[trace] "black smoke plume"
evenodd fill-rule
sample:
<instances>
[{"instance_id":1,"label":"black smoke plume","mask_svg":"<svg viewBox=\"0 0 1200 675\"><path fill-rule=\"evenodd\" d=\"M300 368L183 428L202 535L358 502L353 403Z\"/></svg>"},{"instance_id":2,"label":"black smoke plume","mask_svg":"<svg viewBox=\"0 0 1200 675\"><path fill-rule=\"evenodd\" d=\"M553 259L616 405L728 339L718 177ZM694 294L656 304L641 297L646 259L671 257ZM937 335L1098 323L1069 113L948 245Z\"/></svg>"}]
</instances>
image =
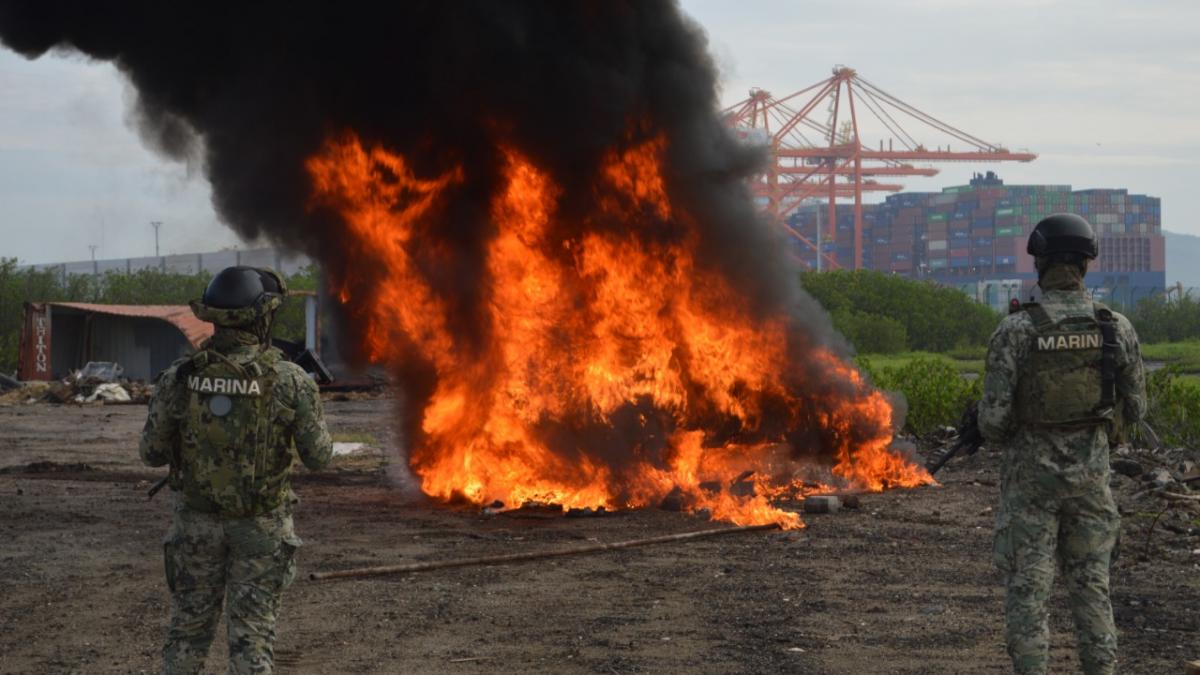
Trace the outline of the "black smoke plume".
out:
<instances>
[{"instance_id":1,"label":"black smoke plume","mask_svg":"<svg viewBox=\"0 0 1200 675\"><path fill-rule=\"evenodd\" d=\"M365 142L401 153L421 175L436 176L462 165L466 174L437 233L453 256L438 273L448 299L469 318L481 296L484 245L492 232L488 204L500 177L502 144L512 145L556 178L563 191L560 213L587 212L593 195L587 187L608 152L637 140L637 134L665 134L669 150L664 176L674 209L691 219L700 234L699 263L722 272L762 316L794 316L793 364L816 402L837 384L805 361L804 352L816 344L842 349L821 308L797 287L795 271L775 230L761 223L744 181L767 158L738 144L717 118L716 77L703 32L669 0L599 0L592 2L413 1L389 3L271 2L215 3L0 0L0 41L30 59L52 50L74 51L112 63L137 87L135 120L145 142L171 158L199 162L212 186L215 208L224 221L245 239L263 237L282 247L308 253L336 276L347 266L368 264L345 256L337 215L311 207L311 180L304 165L329 138L352 129ZM799 446L822 446L818 404L803 429L792 429ZM465 341L486 341L486 328L465 326ZM415 377L411 388L428 391ZM672 236L659 230L645 237Z\"/></svg>"}]
</instances>

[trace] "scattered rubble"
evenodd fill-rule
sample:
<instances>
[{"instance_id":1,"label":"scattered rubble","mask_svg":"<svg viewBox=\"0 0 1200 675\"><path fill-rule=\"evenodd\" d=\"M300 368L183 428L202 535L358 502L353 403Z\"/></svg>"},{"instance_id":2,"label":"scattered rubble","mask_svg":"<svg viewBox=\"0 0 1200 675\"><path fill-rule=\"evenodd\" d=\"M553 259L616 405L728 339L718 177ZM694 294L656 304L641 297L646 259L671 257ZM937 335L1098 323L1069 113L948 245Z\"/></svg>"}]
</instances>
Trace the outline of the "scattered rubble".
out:
<instances>
[{"instance_id":1,"label":"scattered rubble","mask_svg":"<svg viewBox=\"0 0 1200 675\"><path fill-rule=\"evenodd\" d=\"M52 390L59 402L93 403L97 401L107 403L129 403L135 401L128 390L119 382L124 369L118 364L113 362L90 362L62 382L63 388L58 390Z\"/></svg>"},{"instance_id":2,"label":"scattered rubble","mask_svg":"<svg viewBox=\"0 0 1200 675\"><path fill-rule=\"evenodd\" d=\"M1112 459L1111 464L1112 470L1120 474L1131 477L1136 477L1142 474L1144 470L1141 464L1131 459L1119 457Z\"/></svg>"},{"instance_id":3,"label":"scattered rubble","mask_svg":"<svg viewBox=\"0 0 1200 675\"><path fill-rule=\"evenodd\" d=\"M154 384L137 381L130 381L124 385L129 392L131 399L130 403L141 404L148 404L154 392Z\"/></svg>"},{"instance_id":4,"label":"scattered rubble","mask_svg":"<svg viewBox=\"0 0 1200 675\"><path fill-rule=\"evenodd\" d=\"M731 482L728 487L728 494L737 497L753 497L757 494L755 484L752 480L756 472L752 470L747 470L742 473Z\"/></svg>"},{"instance_id":5,"label":"scattered rubble","mask_svg":"<svg viewBox=\"0 0 1200 675\"><path fill-rule=\"evenodd\" d=\"M0 467L0 474L31 474L54 473L79 473L97 471L89 464L77 462L73 463L62 463L51 461L38 461L22 465Z\"/></svg>"},{"instance_id":6,"label":"scattered rubble","mask_svg":"<svg viewBox=\"0 0 1200 675\"><path fill-rule=\"evenodd\" d=\"M1144 449L1123 445L1113 451L1112 464L1114 470L1111 487L1121 513L1128 524L1146 523L1134 526L1143 531L1135 548L1140 561L1159 557L1189 557L1200 541L1200 489L1200 483L1190 480L1196 470L1197 451L1187 448ZM1143 468L1140 473L1131 475L1121 469L1134 463Z\"/></svg>"},{"instance_id":7,"label":"scattered rubble","mask_svg":"<svg viewBox=\"0 0 1200 675\"><path fill-rule=\"evenodd\" d=\"M33 403L39 402L43 400L51 386L51 383L43 382L23 382L19 387L0 393L0 405L9 405Z\"/></svg>"},{"instance_id":8,"label":"scattered rubble","mask_svg":"<svg viewBox=\"0 0 1200 675\"><path fill-rule=\"evenodd\" d=\"M814 495L805 498L803 502L803 509L805 513L819 514L820 513L836 513L842 508L841 500L836 495Z\"/></svg>"},{"instance_id":9,"label":"scattered rubble","mask_svg":"<svg viewBox=\"0 0 1200 675\"><path fill-rule=\"evenodd\" d=\"M98 385L91 394L85 397L81 393L76 396L76 402L92 402L101 401L105 402L126 403L131 402L132 398L127 390L119 384L110 382Z\"/></svg>"},{"instance_id":10,"label":"scattered rubble","mask_svg":"<svg viewBox=\"0 0 1200 675\"><path fill-rule=\"evenodd\" d=\"M605 516L611 514L605 507L601 506L594 509L592 507L576 508L571 508L565 513L565 517L570 518L597 517Z\"/></svg>"},{"instance_id":11,"label":"scattered rubble","mask_svg":"<svg viewBox=\"0 0 1200 675\"><path fill-rule=\"evenodd\" d=\"M17 389L21 387L21 382L14 377L1 373L0 374L0 392L5 392L13 389Z\"/></svg>"},{"instance_id":12,"label":"scattered rubble","mask_svg":"<svg viewBox=\"0 0 1200 675\"><path fill-rule=\"evenodd\" d=\"M1124 444L1112 450L1110 460L1112 471L1110 487L1127 528L1139 532L1130 539L1139 559L1150 559L1152 550L1155 556L1191 557L1191 551L1200 545L1200 451L1182 447L1140 448ZM1001 452L985 450L972 457L956 458L950 465L960 472L974 474L963 482L974 485L997 486L996 482L983 478L1000 468Z\"/></svg>"},{"instance_id":13,"label":"scattered rubble","mask_svg":"<svg viewBox=\"0 0 1200 675\"><path fill-rule=\"evenodd\" d=\"M666 495L660 504L660 508L665 511L672 512L681 512L684 510L685 500L681 489L677 487Z\"/></svg>"},{"instance_id":14,"label":"scattered rubble","mask_svg":"<svg viewBox=\"0 0 1200 675\"><path fill-rule=\"evenodd\" d=\"M519 508L499 511L498 510L497 515L515 518L545 519L560 518L565 514L562 505L537 502L525 502Z\"/></svg>"},{"instance_id":15,"label":"scattered rubble","mask_svg":"<svg viewBox=\"0 0 1200 675\"><path fill-rule=\"evenodd\" d=\"M22 382L3 376L8 381L0 385L0 405L44 403L61 404L75 403L134 404L147 404L154 391L153 384L121 379L122 368L119 364L108 362L91 362L61 381L50 382L34 381Z\"/></svg>"},{"instance_id":16,"label":"scattered rubble","mask_svg":"<svg viewBox=\"0 0 1200 675\"><path fill-rule=\"evenodd\" d=\"M97 362L89 361L83 368L75 373L74 377L77 381L95 384L102 383L110 383L118 381L123 371L123 367L114 362Z\"/></svg>"}]
</instances>

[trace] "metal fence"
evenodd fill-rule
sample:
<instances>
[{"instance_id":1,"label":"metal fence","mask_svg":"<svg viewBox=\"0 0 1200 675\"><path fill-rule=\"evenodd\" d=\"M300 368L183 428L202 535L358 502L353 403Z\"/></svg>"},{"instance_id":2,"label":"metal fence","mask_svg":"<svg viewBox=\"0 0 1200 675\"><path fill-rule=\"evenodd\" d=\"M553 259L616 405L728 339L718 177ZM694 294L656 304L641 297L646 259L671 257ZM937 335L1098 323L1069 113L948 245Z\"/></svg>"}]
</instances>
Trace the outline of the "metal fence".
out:
<instances>
[{"instance_id":1,"label":"metal fence","mask_svg":"<svg viewBox=\"0 0 1200 675\"><path fill-rule=\"evenodd\" d=\"M1121 311L1130 311L1145 299L1156 297L1163 297L1170 299L1185 296L1200 298L1200 288L1180 286L1118 285L1112 286L1097 285L1086 287L1093 299ZM1005 313L1013 299L1026 302L1040 298L1041 292L1039 288L1027 281L993 281L991 282L976 282L954 286L979 303L986 304L998 312Z\"/></svg>"},{"instance_id":2,"label":"metal fence","mask_svg":"<svg viewBox=\"0 0 1200 675\"><path fill-rule=\"evenodd\" d=\"M124 258L41 264L24 266L38 271L55 270L60 274L63 284L71 275L100 275L110 272L131 273L145 269L155 269L166 273L195 274L200 272L215 273L227 267L241 265L271 267L289 276L313 263L308 257L284 252L273 248L257 248L241 250L226 250L213 252L152 257Z\"/></svg>"}]
</instances>

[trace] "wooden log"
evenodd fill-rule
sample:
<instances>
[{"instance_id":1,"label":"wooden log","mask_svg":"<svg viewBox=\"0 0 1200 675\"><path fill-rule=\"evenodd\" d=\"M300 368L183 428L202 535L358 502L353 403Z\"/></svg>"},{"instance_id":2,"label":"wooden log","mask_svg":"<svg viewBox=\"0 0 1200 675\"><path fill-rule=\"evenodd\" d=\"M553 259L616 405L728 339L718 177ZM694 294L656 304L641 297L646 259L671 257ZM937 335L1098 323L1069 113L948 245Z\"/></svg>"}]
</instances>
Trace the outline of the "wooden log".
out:
<instances>
[{"instance_id":1,"label":"wooden log","mask_svg":"<svg viewBox=\"0 0 1200 675\"><path fill-rule=\"evenodd\" d=\"M315 581L336 579L372 577L459 567L496 565L558 557L595 553L658 544L687 541L736 533L778 529L776 524L758 525L711 529L609 543L605 543L562 549L528 552L397 565L378 566L310 573L310 579Z\"/></svg>"},{"instance_id":2,"label":"wooden log","mask_svg":"<svg viewBox=\"0 0 1200 675\"><path fill-rule=\"evenodd\" d=\"M1165 491L1159 494L1164 498L1173 501L1200 501L1200 495L1187 495L1168 492Z\"/></svg>"}]
</instances>

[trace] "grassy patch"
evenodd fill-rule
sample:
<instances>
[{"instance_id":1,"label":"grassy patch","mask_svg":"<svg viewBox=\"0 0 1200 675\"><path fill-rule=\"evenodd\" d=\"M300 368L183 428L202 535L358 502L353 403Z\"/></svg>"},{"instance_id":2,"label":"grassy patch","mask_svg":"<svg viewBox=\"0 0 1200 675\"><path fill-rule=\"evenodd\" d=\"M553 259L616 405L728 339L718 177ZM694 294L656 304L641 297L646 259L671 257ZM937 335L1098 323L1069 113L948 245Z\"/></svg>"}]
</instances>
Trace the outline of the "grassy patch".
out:
<instances>
[{"instance_id":1,"label":"grassy patch","mask_svg":"<svg viewBox=\"0 0 1200 675\"><path fill-rule=\"evenodd\" d=\"M966 347L954 349L944 353L934 353L917 351L892 354L864 354L875 366L887 368L902 368L915 359L924 357L940 359L949 363L960 372L982 374L986 355L986 347ZM1163 362L1170 366L1175 366L1175 371L1180 374L1181 379L1200 383L1200 339L1191 341L1148 344L1141 345L1142 356L1146 360Z\"/></svg>"},{"instance_id":2,"label":"grassy patch","mask_svg":"<svg viewBox=\"0 0 1200 675\"><path fill-rule=\"evenodd\" d=\"M938 354L926 352L906 352L897 354L863 354L873 366L883 369L901 369L909 365L912 361L922 358L929 358L943 361L951 366L961 373L969 373L982 374L984 367L984 354L980 353L976 358L961 358L947 354ZM974 356L974 353L963 353L962 356Z\"/></svg>"},{"instance_id":3,"label":"grassy patch","mask_svg":"<svg viewBox=\"0 0 1200 675\"><path fill-rule=\"evenodd\" d=\"M945 355L958 361L982 361L986 358L987 350L987 346L972 346L970 347L957 347L946 352Z\"/></svg>"},{"instance_id":4,"label":"grassy patch","mask_svg":"<svg viewBox=\"0 0 1200 675\"><path fill-rule=\"evenodd\" d=\"M1179 371L1185 373L1200 373L1200 340L1179 341L1140 345L1143 358L1147 360L1162 361L1170 365L1176 366Z\"/></svg>"},{"instance_id":5,"label":"grassy patch","mask_svg":"<svg viewBox=\"0 0 1200 675\"><path fill-rule=\"evenodd\" d=\"M1197 378L1178 375L1175 365L1170 365L1151 374L1147 379L1148 410L1147 419L1164 443L1174 447L1197 447L1200 443L1200 387L1197 383Z\"/></svg>"}]
</instances>

